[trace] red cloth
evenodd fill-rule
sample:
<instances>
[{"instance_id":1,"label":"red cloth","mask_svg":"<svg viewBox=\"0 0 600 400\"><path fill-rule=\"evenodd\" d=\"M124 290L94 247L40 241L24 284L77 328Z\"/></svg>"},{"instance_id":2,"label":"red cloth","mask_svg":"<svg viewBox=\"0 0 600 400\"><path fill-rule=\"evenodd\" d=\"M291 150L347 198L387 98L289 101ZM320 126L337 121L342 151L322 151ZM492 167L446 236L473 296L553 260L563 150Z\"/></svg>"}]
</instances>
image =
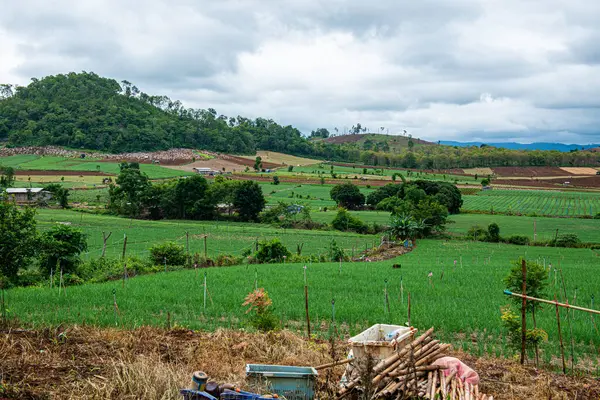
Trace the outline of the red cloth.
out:
<instances>
[{"instance_id":1,"label":"red cloth","mask_svg":"<svg viewBox=\"0 0 600 400\"><path fill-rule=\"evenodd\" d=\"M458 359L454 357L442 357L432 364L447 368L443 370L446 377L456 370L456 377L460 378L463 382L475 385L479 385L479 377L477 373L471 368Z\"/></svg>"}]
</instances>

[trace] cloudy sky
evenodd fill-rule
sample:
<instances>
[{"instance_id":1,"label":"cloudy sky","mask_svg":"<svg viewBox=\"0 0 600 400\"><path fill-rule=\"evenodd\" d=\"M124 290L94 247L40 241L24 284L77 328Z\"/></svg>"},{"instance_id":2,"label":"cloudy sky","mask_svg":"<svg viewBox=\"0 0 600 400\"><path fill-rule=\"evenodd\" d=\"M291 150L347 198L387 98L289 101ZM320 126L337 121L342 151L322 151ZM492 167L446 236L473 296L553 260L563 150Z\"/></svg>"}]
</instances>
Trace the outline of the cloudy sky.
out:
<instances>
[{"instance_id":1,"label":"cloudy sky","mask_svg":"<svg viewBox=\"0 0 600 400\"><path fill-rule=\"evenodd\" d=\"M259 0L0 0L0 83L27 84L31 77L86 70L119 80L127 79L149 94L163 94L182 101L188 107L214 108L221 114L272 118L281 123L294 125L306 133L318 127L346 129L358 122L374 131L383 128L393 134L406 130L414 136L431 140L554 141L586 144L600 140L600 1L586 0Z\"/></svg>"}]
</instances>

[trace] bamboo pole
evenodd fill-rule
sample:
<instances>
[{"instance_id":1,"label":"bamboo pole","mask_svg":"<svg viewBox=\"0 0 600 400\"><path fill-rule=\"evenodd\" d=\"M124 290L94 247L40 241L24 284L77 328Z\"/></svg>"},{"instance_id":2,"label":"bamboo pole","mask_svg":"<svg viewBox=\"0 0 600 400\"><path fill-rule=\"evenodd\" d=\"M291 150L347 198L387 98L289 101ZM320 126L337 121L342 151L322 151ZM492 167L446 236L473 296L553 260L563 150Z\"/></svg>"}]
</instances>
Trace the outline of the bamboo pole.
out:
<instances>
[{"instance_id":1,"label":"bamboo pole","mask_svg":"<svg viewBox=\"0 0 600 400\"><path fill-rule=\"evenodd\" d=\"M307 269L305 265L304 268L304 280L305 286L304 284L305 302L305 308L307 327L307 334L309 341L311 337L310 321L309 312L308 290L307 279L307 272L306 274Z\"/></svg>"},{"instance_id":2,"label":"bamboo pole","mask_svg":"<svg viewBox=\"0 0 600 400\"><path fill-rule=\"evenodd\" d=\"M568 304L560 303L556 300L553 301L551 300L542 299L524 295L518 293L514 293L508 290L504 290L504 294L513 296L518 297L524 297L528 300L532 301L536 301L552 305L555 305L559 307L563 307L586 312L594 314L600 314L600 310L591 309L575 306Z\"/></svg>"},{"instance_id":3,"label":"bamboo pole","mask_svg":"<svg viewBox=\"0 0 600 400\"><path fill-rule=\"evenodd\" d=\"M344 360L332 362L332 363L325 364L318 366L314 367L315 370L319 370L326 369L341 365L344 365L352 362L356 360L354 358L350 358Z\"/></svg>"},{"instance_id":4,"label":"bamboo pole","mask_svg":"<svg viewBox=\"0 0 600 400\"><path fill-rule=\"evenodd\" d=\"M567 321L569 332L571 348L570 349L570 361L571 371L574 367L574 341L572 325L572 317L571 310L567 308ZM564 277L561 267L560 272L561 280L563 288L564 297L567 304L568 304L568 299Z\"/></svg>"},{"instance_id":5,"label":"bamboo pole","mask_svg":"<svg viewBox=\"0 0 600 400\"><path fill-rule=\"evenodd\" d=\"M526 304L527 300L524 296L522 299L521 316L522 327L521 332L522 336L521 341L521 347L520 364L524 364L525 360L526 346ZM526 293L526 279L527 275L526 262L523 258L522 263L522 293Z\"/></svg>"},{"instance_id":6,"label":"bamboo pole","mask_svg":"<svg viewBox=\"0 0 600 400\"><path fill-rule=\"evenodd\" d=\"M566 374L566 366L564 354L564 347L562 337L560 321L560 315L558 306L558 302L556 301L556 297L555 295L556 316L557 317L558 333L559 337L561 354L563 370L563 373Z\"/></svg>"}]
</instances>

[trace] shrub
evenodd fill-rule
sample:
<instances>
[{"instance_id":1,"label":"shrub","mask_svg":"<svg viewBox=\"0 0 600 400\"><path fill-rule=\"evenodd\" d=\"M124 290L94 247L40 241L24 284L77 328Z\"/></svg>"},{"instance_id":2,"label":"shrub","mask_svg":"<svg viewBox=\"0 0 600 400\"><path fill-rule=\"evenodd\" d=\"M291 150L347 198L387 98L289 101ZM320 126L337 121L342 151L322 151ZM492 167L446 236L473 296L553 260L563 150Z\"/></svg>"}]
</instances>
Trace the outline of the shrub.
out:
<instances>
[{"instance_id":1,"label":"shrub","mask_svg":"<svg viewBox=\"0 0 600 400\"><path fill-rule=\"evenodd\" d=\"M552 241L552 245L555 247L565 247L569 248L578 247L578 246L581 242L577 235L575 234L562 234L564 235L559 235L557 239Z\"/></svg>"},{"instance_id":2,"label":"shrub","mask_svg":"<svg viewBox=\"0 0 600 400\"><path fill-rule=\"evenodd\" d=\"M288 172L292 172L294 167L291 165L289 166L288 166L287 170Z\"/></svg>"},{"instance_id":3,"label":"shrub","mask_svg":"<svg viewBox=\"0 0 600 400\"><path fill-rule=\"evenodd\" d=\"M184 265L186 262L186 256L184 250L184 246L173 242L164 242L166 243L156 244L150 248L150 257L152 262L156 265L163 265L166 258L166 265Z\"/></svg>"},{"instance_id":4,"label":"shrub","mask_svg":"<svg viewBox=\"0 0 600 400\"><path fill-rule=\"evenodd\" d=\"M263 288L259 288L247 295L243 304L241 305L248 307L245 313L254 313L250 320L250 324L259 331L266 332L277 329L279 325L279 321L273 313L271 309L272 305L272 301L267 293Z\"/></svg>"},{"instance_id":5,"label":"shrub","mask_svg":"<svg viewBox=\"0 0 600 400\"><path fill-rule=\"evenodd\" d=\"M359 219L351 215L348 211L344 209L340 209L337 213L333 220L331 224L334 229L341 231L353 231L359 233L365 233L367 230L367 226Z\"/></svg>"},{"instance_id":6,"label":"shrub","mask_svg":"<svg viewBox=\"0 0 600 400\"><path fill-rule=\"evenodd\" d=\"M332 261L347 260L347 257L343 248L340 247L334 239L332 239L330 245L331 262Z\"/></svg>"},{"instance_id":7,"label":"shrub","mask_svg":"<svg viewBox=\"0 0 600 400\"><path fill-rule=\"evenodd\" d=\"M529 237L524 235L511 235L513 236L509 236L506 240L506 242L510 244L521 245L529 245L530 241Z\"/></svg>"},{"instance_id":8,"label":"shrub","mask_svg":"<svg viewBox=\"0 0 600 400\"><path fill-rule=\"evenodd\" d=\"M270 241L261 241L259 244L259 250L256 252L255 257L257 261L263 263L275 261L280 262L282 261L284 256L289 257L291 254L287 248L277 239L274 239Z\"/></svg>"},{"instance_id":9,"label":"shrub","mask_svg":"<svg viewBox=\"0 0 600 400\"><path fill-rule=\"evenodd\" d=\"M500 241L500 229L497 223L492 223L488 225L487 240L491 242L495 242L496 243Z\"/></svg>"},{"instance_id":10,"label":"shrub","mask_svg":"<svg viewBox=\"0 0 600 400\"><path fill-rule=\"evenodd\" d=\"M600 219L600 212L596 214L595 214L593 218L596 219Z\"/></svg>"},{"instance_id":11,"label":"shrub","mask_svg":"<svg viewBox=\"0 0 600 400\"><path fill-rule=\"evenodd\" d=\"M279 185L280 183L279 177L276 175L274 176L273 177L273 184L275 185Z\"/></svg>"},{"instance_id":12,"label":"shrub","mask_svg":"<svg viewBox=\"0 0 600 400\"><path fill-rule=\"evenodd\" d=\"M331 189L330 193L331 199L335 201L338 206L347 208L351 209L355 209L359 208L363 206L365 202L365 198L364 194L362 194L357 186L351 183L346 183L338 185Z\"/></svg>"},{"instance_id":13,"label":"shrub","mask_svg":"<svg viewBox=\"0 0 600 400\"><path fill-rule=\"evenodd\" d=\"M468 229L468 231L466 237L469 239L481 241L485 240L487 236L487 231L479 225L475 225Z\"/></svg>"}]
</instances>

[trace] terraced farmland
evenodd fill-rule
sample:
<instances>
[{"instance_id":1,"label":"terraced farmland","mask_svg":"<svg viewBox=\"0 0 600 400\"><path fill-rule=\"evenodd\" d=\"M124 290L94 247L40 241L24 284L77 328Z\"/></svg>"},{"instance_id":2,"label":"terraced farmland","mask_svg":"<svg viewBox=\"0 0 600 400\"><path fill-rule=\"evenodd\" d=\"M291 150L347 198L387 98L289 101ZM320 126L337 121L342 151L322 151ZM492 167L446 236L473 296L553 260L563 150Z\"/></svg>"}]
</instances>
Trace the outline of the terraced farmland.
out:
<instances>
[{"instance_id":1,"label":"terraced farmland","mask_svg":"<svg viewBox=\"0 0 600 400\"><path fill-rule=\"evenodd\" d=\"M570 192L515 190L495 190L491 191L483 191L476 195L469 195L463 196L464 203L462 209L467 210L521 214L532 214L554 216L593 216L600 212L600 192Z\"/></svg>"}]
</instances>

